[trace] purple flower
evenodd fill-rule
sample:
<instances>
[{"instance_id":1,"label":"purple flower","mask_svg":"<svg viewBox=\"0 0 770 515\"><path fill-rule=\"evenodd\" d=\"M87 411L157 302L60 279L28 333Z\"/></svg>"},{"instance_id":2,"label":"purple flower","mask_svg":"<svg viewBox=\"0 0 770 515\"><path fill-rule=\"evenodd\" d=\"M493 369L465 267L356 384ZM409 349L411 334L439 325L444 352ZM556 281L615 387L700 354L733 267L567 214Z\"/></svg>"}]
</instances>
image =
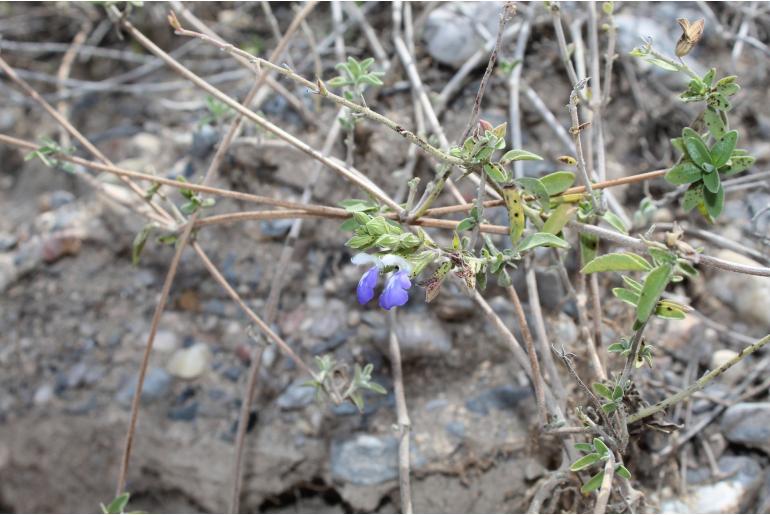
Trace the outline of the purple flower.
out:
<instances>
[{"instance_id":1,"label":"purple flower","mask_svg":"<svg viewBox=\"0 0 770 515\"><path fill-rule=\"evenodd\" d=\"M405 270L399 270L390 277L387 281L384 290L379 299L379 305L384 309L389 310L394 307L405 305L409 297L407 290L411 287L411 282L408 277L409 273Z\"/></svg>"},{"instance_id":2,"label":"purple flower","mask_svg":"<svg viewBox=\"0 0 770 515\"><path fill-rule=\"evenodd\" d=\"M357 296L359 304L366 304L374 298L374 290L377 283L380 271L379 267L376 265L366 271L359 281L357 288Z\"/></svg>"},{"instance_id":3,"label":"purple flower","mask_svg":"<svg viewBox=\"0 0 770 515\"><path fill-rule=\"evenodd\" d=\"M404 305L408 300L408 290L411 286L409 275L411 271L411 265L403 258L396 255L386 255L381 258L361 252L350 260L357 265L373 265L362 275L357 287L357 297L359 304L366 304L374 298L375 290L380 274L389 267L395 267L399 269L389 277L379 300L379 305L388 311L394 307Z\"/></svg>"}]
</instances>

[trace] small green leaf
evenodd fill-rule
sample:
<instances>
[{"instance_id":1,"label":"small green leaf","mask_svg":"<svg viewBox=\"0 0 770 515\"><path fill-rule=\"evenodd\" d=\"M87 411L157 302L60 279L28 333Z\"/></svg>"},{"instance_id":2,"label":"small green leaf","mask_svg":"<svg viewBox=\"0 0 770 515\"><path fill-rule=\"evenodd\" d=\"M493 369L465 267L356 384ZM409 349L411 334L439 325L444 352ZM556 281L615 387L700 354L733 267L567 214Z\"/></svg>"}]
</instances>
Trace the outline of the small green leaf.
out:
<instances>
[{"instance_id":1,"label":"small green leaf","mask_svg":"<svg viewBox=\"0 0 770 515\"><path fill-rule=\"evenodd\" d=\"M617 403L613 401L611 401L606 403L601 406L602 410L608 415L612 413L617 410Z\"/></svg>"},{"instance_id":2,"label":"small green leaf","mask_svg":"<svg viewBox=\"0 0 770 515\"><path fill-rule=\"evenodd\" d=\"M722 94L717 92L718 93L712 93L707 97L706 101L708 106L721 111L728 111L732 108L732 104L727 100L726 96Z\"/></svg>"},{"instance_id":3,"label":"small green leaf","mask_svg":"<svg viewBox=\"0 0 770 515\"><path fill-rule=\"evenodd\" d=\"M359 224L358 223L354 218L352 218L345 220L340 226L340 230L344 232L348 232L353 230L357 228Z\"/></svg>"},{"instance_id":4,"label":"small green leaf","mask_svg":"<svg viewBox=\"0 0 770 515\"><path fill-rule=\"evenodd\" d=\"M724 188L720 185L717 192L713 193L708 190L704 190L704 199L707 212L712 218L716 219L722 212L724 205Z\"/></svg>"},{"instance_id":5,"label":"small green leaf","mask_svg":"<svg viewBox=\"0 0 770 515\"><path fill-rule=\"evenodd\" d=\"M733 155L725 167L719 170L723 177L728 177L744 171L752 166L756 160L754 156L737 156Z\"/></svg>"},{"instance_id":6,"label":"small green leaf","mask_svg":"<svg viewBox=\"0 0 770 515\"><path fill-rule=\"evenodd\" d=\"M711 68L704 76L702 80L704 84L708 87L712 87L711 86L715 77L716 72L716 68Z\"/></svg>"},{"instance_id":7,"label":"small green leaf","mask_svg":"<svg viewBox=\"0 0 770 515\"><path fill-rule=\"evenodd\" d=\"M647 321L654 310L661 295L665 289L669 282L672 268L670 264L664 264L659 266L650 272L645 280L637 307L637 322L642 323Z\"/></svg>"},{"instance_id":8,"label":"small green leaf","mask_svg":"<svg viewBox=\"0 0 770 515\"><path fill-rule=\"evenodd\" d=\"M614 401L618 401L622 399L624 394L623 388L619 385L616 385L613 390L612 393L612 400Z\"/></svg>"},{"instance_id":9,"label":"small green leaf","mask_svg":"<svg viewBox=\"0 0 770 515\"><path fill-rule=\"evenodd\" d=\"M737 131L731 130L718 139L710 151L712 164L717 168L719 168L726 164L731 157L737 141L738 135Z\"/></svg>"},{"instance_id":10,"label":"small green leaf","mask_svg":"<svg viewBox=\"0 0 770 515\"><path fill-rule=\"evenodd\" d=\"M622 276L622 278L626 285L632 290L637 293L640 293L642 289L643 285L630 277L626 276Z\"/></svg>"},{"instance_id":11,"label":"small green leaf","mask_svg":"<svg viewBox=\"0 0 770 515\"><path fill-rule=\"evenodd\" d=\"M704 201L704 189L702 183L698 183L696 184L691 184L687 191L684 194L682 198L682 207L685 212L689 212L695 207L703 203Z\"/></svg>"},{"instance_id":12,"label":"small green leaf","mask_svg":"<svg viewBox=\"0 0 770 515\"><path fill-rule=\"evenodd\" d=\"M383 234L375 240L374 245L380 247L393 248L398 245L399 241L400 241L398 236L390 234Z\"/></svg>"},{"instance_id":13,"label":"small green leaf","mask_svg":"<svg viewBox=\"0 0 770 515\"><path fill-rule=\"evenodd\" d=\"M419 237L411 233L404 233L397 237L399 238L398 247L403 249L404 248L408 249L412 248L417 247L424 241Z\"/></svg>"},{"instance_id":14,"label":"small green leaf","mask_svg":"<svg viewBox=\"0 0 770 515\"><path fill-rule=\"evenodd\" d=\"M688 154L692 161L698 166L702 168L705 163L711 163L711 158L710 153L700 137L686 136L688 137L684 137L684 144Z\"/></svg>"},{"instance_id":15,"label":"small green leaf","mask_svg":"<svg viewBox=\"0 0 770 515\"><path fill-rule=\"evenodd\" d=\"M588 443L577 443L573 446L578 450L585 453L590 453L594 452L594 449L592 445Z\"/></svg>"},{"instance_id":16,"label":"small green leaf","mask_svg":"<svg viewBox=\"0 0 770 515\"><path fill-rule=\"evenodd\" d=\"M345 244L347 246L356 249L362 249L367 247L374 241L374 237L367 235L355 235L348 240Z\"/></svg>"},{"instance_id":17,"label":"small green leaf","mask_svg":"<svg viewBox=\"0 0 770 515\"><path fill-rule=\"evenodd\" d=\"M618 464L615 469L615 474L627 480L630 480L632 476L630 472L625 466Z\"/></svg>"},{"instance_id":18,"label":"small green leaf","mask_svg":"<svg viewBox=\"0 0 770 515\"><path fill-rule=\"evenodd\" d=\"M537 232L521 240L517 247L518 252L523 252L533 248L542 246L564 248L564 249L569 248L569 244L561 238L549 233Z\"/></svg>"},{"instance_id":19,"label":"small green leaf","mask_svg":"<svg viewBox=\"0 0 770 515\"><path fill-rule=\"evenodd\" d=\"M681 320L686 318L686 313L680 308L676 306L669 303L659 302L657 306L655 311L655 315L662 319Z\"/></svg>"},{"instance_id":20,"label":"small green leaf","mask_svg":"<svg viewBox=\"0 0 770 515\"><path fill-rule=\"evenodd\" d=\"M700 167L699 167L690 161L682 161L669 170L665 175L665 179L669 182L676 185L689 184L698 181L703 173Z\"/></svg>"},{"instance_id":21,"label":"small green leaf","mask_svg":"<svg viewBox=\"0 0 770 515\"><path fill-rule=\"evenodd\" d=\"M386 222L385 218L381 216L377 216L368 221L365 225L365 229L371 236L376 237L389 233L388 223Z\"/></svg>"},{"instance_id":22,"label":"small green leaf","mask_svg":"<svg viewBox=\"0 0 770 515\"><path fill-rule=\"evenodd\" d=\"M705 187L705 191L715 193L719 190L720 186L720 178L718 172L711 172L703 175L703 183Z\"/></svg>"},{"instance_id":23,"label":"small green leaf","mask_svg":"<svg viewBox=\"0 0 770 515\"><path fill-rule=\"evenodd\" d=\"M668 71L678 71L678 68L674 65L668 62L658 58L649 56L645 60L651 64Z\"/></svg>"},{"instance_id":24,"label":"small green leaf","mask_svg":"<svg viewBox=\"0 0 770 515\"><path fill-rule=\"evenodd\" d=\"M581 260L582 263L588 263L596 257L599 244L599 239L596 235L585 233L580 233L579 237Z\"/></svg>"},{"instance_id":25,"label":"small green leaf","mask_svg":"<svg viewBox=\"0 0 770 515\"><path fill-rule=\"evenodd\" d=\"M592 465L597 462L601 459L601 455L598 453L592 453L587 455L580 458L570 465L570 471L576 472L584 469Z\"/></svg>"},{"instance_id":26,"label":"small green leaf","mask_svg":"<svg viewBox=\"0 0 770 515\"><path fill-rule=\"evenodd\" d=\"M378 206L376 203L367 200L357 199L347 199L339 202L338 203L339 206L344 208L347 211L352 213L355 212L362 212L376 210Z\"/></svg>"},{"instance_id":27,"label":"small green leaf","mask_svg":"<svg viewBox=\"0 0 770 515\"><path fill-rule=\"evenodd\" d=\"M595 475L586 483L581 488L581 493L587 494L594 491L600 487L603 481L604 476L604 472L600 471Z\"/></svg>"},{"instance_id":28,"label":"small green leaf","mask_svg":"<svg viewBox=\"0 0 770 515\"><path fill-rule=\"evenodd\" d=\"M716 87L716 91L720 94L726 97L732 96L736 94L742 88L737 83L733 82L728 83L720 84L724 79L719 81Z\"/></svg>"},{"instance_id":29,"label":"small green leaf","mask_svg":"<svg viewBox=\"0 0 770 515\"><path fill-rule=\"evenodd\" d=\"M513 161L530 160L542 160L543 158L538 155L528 151L519 149L512 149L504 154L500 161L502 164L508 163Z\"/></svg>"},{"instance_id":30,"label":"small green leaf","mask_svg":"<svg viewBox=\"0 0 770 515\"><path fill-rule=\"evenodd\" d=\"M501 167L496 164L492 163L485 163L483 167L484 171L491 179L500 184L506 183L509 179L509 175L507 171Z\"/></svg>"},{"instance_id":31,"label":"small green leaf","mask_svg":"<svg viewBox=\"0 0 770 515\"><path fill-rule=\"evenodd\" d=\"M539 178L540 180L550 196L553 196L563 192L572 186L575 181L575 173L568 171L557 171Z\"/></svg>"},{"instance_id":32,"label":"small green leaf","mask_svg":"<svg viewBox=\"0 0 770 515\"><path fill-rule=\"evenodd\" d=\"M611 253L605 254L594 259L585 265L581 271L584 275L597 272L618 271L647 271L652 269L652 266L642 257L636 254L627 252L621 253Z\"/></svg>"},{"instance_id":33,"label":"small green leaf","mask_svg":"<svg viewBox=\"0 0 770 515\"><path fill-rule=\"evenodd\" d=\"M685 155L686 151L684 145L683 138L679 137L678 138L674 138L670 139L670 141L671 145L680 153Z\"/></svg>"},{"instance_id":34,"label":"small green leaf","mask_svg":"<svg viewBox=\"0 0 770 515\"><path fill-rule=\"evenodd\" d=\"M619 232L623 234L628 234L628 229L620 218L620 217L609 211L608 211L601 217L605 221Z\"/></svg>"},{"instance_id":35,"label":"small green leaf","mask_svg":"<svg viewBox=\"0 0 770 515\"><path fill-rule=\"evenodd\" d=\"M180 209L181 212L186 215L190 215L194 213L199 208L200 204L195 201L188 201L181 206Z\"/></svg>"},{"instance_id":36,"label":"small green leaf","mask_svg":"<svg viewBox=\"0 0 770 515\"><path fill-rule=\"evenodd\" d=\"M466 231L472 229L476 224L476 220L473 218L470 217L463 219L458 225L456 229L459 232Z\"/></svg>"},{"instance_id":37,"label":"small green leaf","mask_svg":"<svg viewBox=\"0 0 770 515\"><path fill-rule=\"evenodd\" d=\"M373 218L367 214L363 212L353 212L353 219L360 225L364 226ZM361 228L364 229L365 231L365 228Z\"/></svg>"},{"instance_id":38,"label":"small green leaf","mask_svg":"<svg viewBox=\"0 0 770 515\"><path fill-rule=\"evenodd\" d=\"M616 342L608 346L607 350L609 351L607 352L622 352L627 348L621 343Z\"/></svg>"},{"instance_id":39,"label":"small green leaf","mask_svg":"<svg viewBox=\"0 0 770 515\"><path fill-rule=\"evenodd\" d=\"M150 235L158 226L154 223L149 223L143 227L141 231L135 236L132 246L132 263L135 267L139 264L141 254Z\"/></svg>"},{"instance_id":40,"label":"small green leaf","mask_svg":"<svg viewBox=\"0 0 770 515\"><path fill-rule=\"evenodd\" d=\"M714 138L717 139L723 136L726 130L724 122L718 111L708 106L703 115L703 119L709 131Z\"/></svg>"},{"instance_id":41,"label":"small green leaf","mask_svg":"<svg viewBox=\"0 0 770 515\"><path fill-rule=\"evenodd\" d=\"M605 457L609 455L609 449L603 441L599 438L594 438L593 443L594 447L598 453Z\"/></svg>"},{"instance_id":42,"label":"small green leaf","mask_svg":"<svg viewBox=\"0 0 770 515\"><path fill-rule=\"evenodd\" d=\"M361 414L364 412L365 405L363 397L361 393L357 391L355 391L351 393L350 392L349 397Z\"/></svg>"},{"instance_id":43,"label":"small green leaf","mask_svg":"<svg viewBox=\"0 0 770 515\"><path fill-rule=\"evenodd\" d=\"M560 204L551 214L545 222L541 231L542 232L558 235L574 215L577 209L576 207L569 204Z\"/></svg>"},{"instance_id":44,"label":"small green leaf","mask_svg":"<svg viewBox=\"0 0 770 515\"><path fill-rule=\"evenodd\" d=\"M544 185L539 179L530 177L523 177L515 180L515 182L525 190L535 195L543 211L547 213L550 209L550 196Z\"/></svg>"},{"instance_id":45,"label":"small green leaf","mask_svg":"<svg viewBox=\"0 0 770 515\"><path fill-rule=\"evenodd\" d=\"M102 504L103 513L108 514L122 514L130 498L130 494L126 492L118 496L105 507Z\"/></svg>"},{"instance_id":46,"label":"small green leaf","mask_svg":"<svg viewBox=\"0 0 770 515\"><path fill-rule=\"evenodd\" d=\"M374 392L379 394L386 395L387 391L384 387L379 384L375 382L369 381L368 380L364 386L363 384L363 387Z\"/></svg>"},{"instance_id":47,"label":"small green leaf","mask_svg":"<svg viewBox=\"0 0 770 515\"><path fill-rule=\"evenodd\" d=\"M629 304L636 307L639 301L640 294L631 290L624 288L613 288L612 291L613 295L620 300Z\"/></svg>"},{"instance_id":48,"label":"small green leaf","mask_svg":"<svg viewBox=\"0 0 770 515\"><path fill-rule=\"evenodd\" d=\"M608 400L612 400L612 391L605 385L601 383L596 382L592 384L594 392ZM598 452L602 452L600 449L595 447Z\"/></svg>"}]
</instances>

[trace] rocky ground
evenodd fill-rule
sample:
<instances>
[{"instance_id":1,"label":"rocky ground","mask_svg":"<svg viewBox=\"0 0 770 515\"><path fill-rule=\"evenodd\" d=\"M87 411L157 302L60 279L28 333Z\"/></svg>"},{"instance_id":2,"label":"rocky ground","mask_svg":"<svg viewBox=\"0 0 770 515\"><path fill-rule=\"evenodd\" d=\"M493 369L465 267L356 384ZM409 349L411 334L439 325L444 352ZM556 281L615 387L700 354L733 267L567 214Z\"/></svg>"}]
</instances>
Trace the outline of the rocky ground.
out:
<instances>
[{"instance_id":1,"label":"rocky ground","mask_svg":"<svg viewBox=\"0 0 770 515\"><path fill-rule=\"evenodd\" d=\"M11 147L0 148L0 512L93 512L112 495L141 353L173 248L149 242L137 267L131 264L131 243L144 222L129 211L103 199L75 177L49 168ZM290 263L277 262L290 225L281 221L239 223L202 231L198 239L228 280L258 314L263 311L273 275L280 270L288 276L275 328L303 358L330 353L340 362L374 364L376 380L392 393L368 396L363 414L351 406L317 402L302 373L272 348L267 348L247 440L242 510L276 512L392 512L399 509L396 422L384 311L355 303L358 276L338 221L306 220ZM559 442L537 437L534 400L524 374L501 339L464 290L448 287L429 305L417 295L399 312L406 395L412 423L412 465L415 510L423 512L518 512L526 509L536 488L559 464ZM220 511L228 508L235 430L252 348L246 319L191 252L185 253L161 324L142 396L142 407L127 488L133 495L129 508L151 512ZM646 434L636 439L627 462L650 510L721 513L770 511L770 403L766 382L770 355L752 356L666 418L685 427L671 435ZM94 57L74 62L70 120L122 167L200 180L226 123L200 124L206 112L203 95L163 68L106 91L86 91L87 84L115 76L141 64ZM685 321L654 321L647 336L655 348L655 368L639 373L640 393L649 403L679 389L768 331L770 280L702 269L702 275L677 287L676 294L696 308ZM701 17L697 4L660 3L655 6L627 3L618 7L619 57L615 70L615 94L607 115L609 172L612 178L671 165L669 141L695 113L672 96L680 87L665 73L644 68L626 54L644 33L668 50L678 36L675 17ZM708 21L704 41L690 59L694 68L706 70L712 64L740 75L743 88L732 115L745 147L759 159L751 174L767 170L770 159L767 55L749 46L732 61L733 42L723 40ZM313 169L313 161L250 126L227 158L219 186L298 201ZM94 15L99 46L145 53L100 24L104 15L93 5L20 6L0 4L0 42L70 42L79 28L78 15ZM451 2L422 17L424 6L415 6L418 66L429 89L439 92L480 41L471 24L457 23ZM654 222L682 220L753 248L761 265L768 262L770 183L729 191L724 214L713 228L672 204L656 210ZM539 4L522 74L566 128L568 88L548 17ZM358 126L355 165L389 192L399 187L396 171L407 160L407 143L385 129L364 121ZM576 310L554 270L545 259L537 273L551 343L575 353L579 370L589 372L576 325ZM195 6L195 12L226 38L270 50L276 41L259 5ZM0 75L0 132L28 139L59 138L56 126ZM271 96L260 109L270 119L319 149L335 110L324 104L319 112L307 91L287 84L315 115L307 121L280 96ZM555 169L555 157L567 152L531 103L522 98L523 146L550 158L525 170L532 175ZM396 58L373 107L412 127L412 104L406 77ZM441 119L450 139L460 136L481 77L481 68L470 76ZM62 53L5 48L1 55L15 68L55 76ZM135 13L137 25L166 49L189 44L174 37L163 22L168 5L147 5ZM622 335L632 319L631 310L608 294L613 280L603 277L605 345ZM204 76L238 70L238 64L197 42L182 60ZM323 173L314 190L314 201L329 205L361 194L334 175ZM508 95L504 77L494 76L481 115L492 122L507 119ZM672 189L659 179L646 190L637 185L615 190L631 215L647 192L657 199ZM369 6L368 17L391 56L389 5ZM490 285L484 295L518 337L513 309L500 288ZM308 21L319 42L331 31L329 8L323 4ZM306 40L297 37L291 53L298 72L313 75ZM345 35L351 55L369 56L365 38L355 27ZM567 492L545 508L566 511L585 509L580 498ZM687 238L712 254L739 262L749 259L704 240ZM240 98L250 86L247 74L218 85ZM670 452L678 437L705 420L710 422L687 444ZM767 43L768 12L762 8L753 29ZM287 27L293 12L284 3L273 7L280 26ZM326 76L333 75L333 44L320 52ZM565 21L585 20L582 7L566 4ZM724 22L736 19L735 7L711 5ZM250 209L250 205L221 201L212 212ZM46 95L57 90L38 76L27 78ZM563 377L579 405L582 395L563 369ZM423 158L416 173L429 179L430 164ZM500 56L511 59L515 45L506 43ZM470 200L473 185L459 184ZM525 293L523 273L513 279ZM333 155L345 156L341 139ZM497 19L474 11L475 19Z\"/></svg>"}]
</instances>

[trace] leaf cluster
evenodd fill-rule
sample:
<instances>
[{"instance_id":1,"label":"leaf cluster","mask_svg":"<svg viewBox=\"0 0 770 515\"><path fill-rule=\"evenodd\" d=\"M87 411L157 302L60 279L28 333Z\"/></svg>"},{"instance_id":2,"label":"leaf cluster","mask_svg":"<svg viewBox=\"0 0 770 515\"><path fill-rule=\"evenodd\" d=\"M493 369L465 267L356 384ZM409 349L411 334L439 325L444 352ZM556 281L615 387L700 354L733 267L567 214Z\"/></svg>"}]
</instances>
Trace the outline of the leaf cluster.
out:
<instances>
[{"instance_id":1,"label":"leaf cluster","mask_svg":"<svg viewBox=\"0 0 770 515\"><path fill-rule=\"evenodd\" d=\"M601 438L594 438L592 443L579 443L575 444L575 448L585 454L570 465L570 470L574 472L586 469L598 463L602 463L609 459L611 452ZM581 492L586 494L596 490L601 486L604 476L603 468L588 480L581 488ZM615 468L615 474L627 480L631 479L631 474L626 467L621 464L617 464Z\"/></svg>"},{"instance_id":2,"label":"leaf cluster","mask_svg":"<svg viewBox=\"0 0 770 515\"><path fill-rule=\"evenodd\" d=\"M319 401L324 393L338 404L349 399L361 413L365 407L363 392L367 390L383 395L387 394L386 389L372 380L373 364L368 364L362 368L355 363L353 377L349 379L345 373L346 367L340 364L330 355L315 358L319 370L313 373L313 379L304 384L316 388L316 396Z\"/></svg>"}]
</instances>

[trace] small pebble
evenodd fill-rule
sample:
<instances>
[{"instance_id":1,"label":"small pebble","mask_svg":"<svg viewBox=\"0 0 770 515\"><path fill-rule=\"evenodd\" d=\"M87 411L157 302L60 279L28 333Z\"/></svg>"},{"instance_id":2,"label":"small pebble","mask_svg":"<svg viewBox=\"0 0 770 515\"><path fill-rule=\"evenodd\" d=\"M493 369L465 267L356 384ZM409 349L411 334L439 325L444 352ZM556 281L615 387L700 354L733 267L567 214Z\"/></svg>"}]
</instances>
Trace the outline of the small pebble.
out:
<instances>
[{"instance_id":1,"label":"small pebble","mask_svg":"<svg viewBox=\"0 0 770 515\"><path fill-rule=\"evenodd\" d=\"M194 379L200 376L207 368L210 358L210 354L208 347L205 343L198 343L190 347L175 351L168 363L166 368L169 373L174 376L183 379Z\"/></svg>"}]
</instances>

